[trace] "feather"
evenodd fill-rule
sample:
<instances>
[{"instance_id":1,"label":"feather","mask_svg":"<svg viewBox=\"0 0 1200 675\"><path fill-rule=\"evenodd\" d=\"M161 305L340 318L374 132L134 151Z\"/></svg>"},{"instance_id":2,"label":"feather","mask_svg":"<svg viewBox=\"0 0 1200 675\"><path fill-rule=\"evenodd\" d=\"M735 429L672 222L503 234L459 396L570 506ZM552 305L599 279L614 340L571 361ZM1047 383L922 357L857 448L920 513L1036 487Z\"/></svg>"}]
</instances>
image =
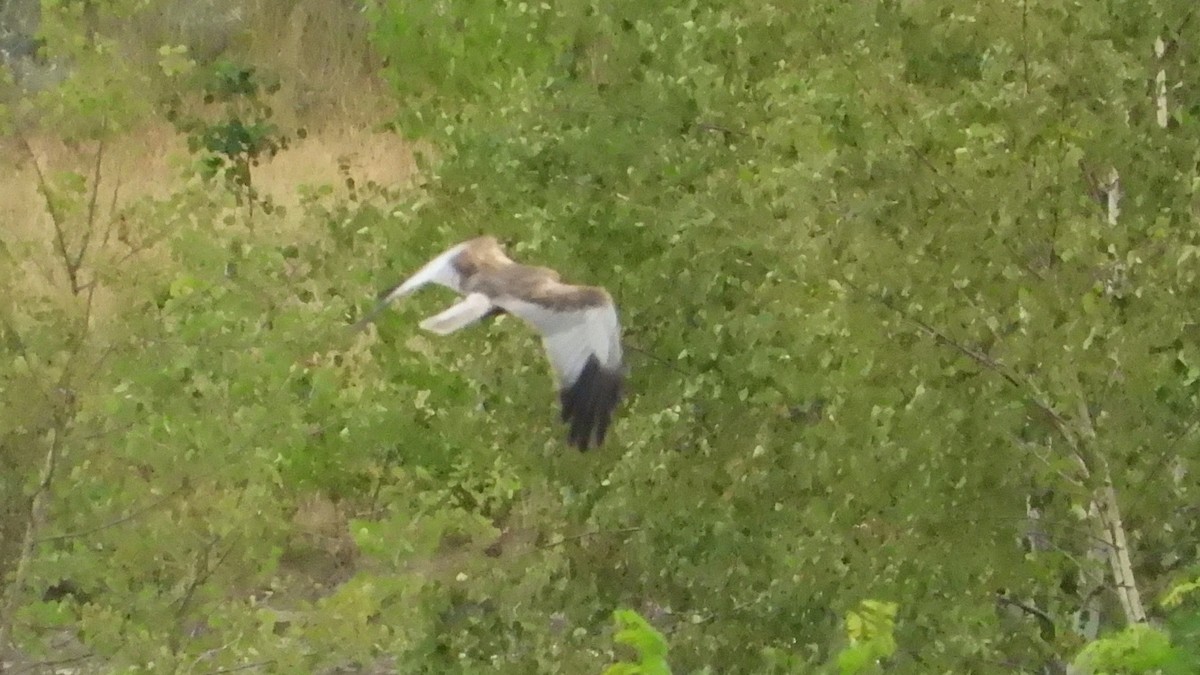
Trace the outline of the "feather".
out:
<instances>
[{"instance_id":1,"label":"feather","mask_svg":"<svg viewBox=\"0 0 1200 675\"><path fill-rule=\"evenodd\" d=\"M560 297L559 308L511 298L496 298L494 302L531 325L541 334L548 359L557 379L562 407L562 420L569 425L568 443L582 450L602 444L614 410L620 400L624 378L623 356L620 341L620 328L615 308L604 292L604 304L592 305L579 298ZM572 293L569 288L560 292Z\"/></svg>"},{"instance_id":2,"label":"feather","mask_svg":"<svg viewBox=\"0 0 1200 675\"><path fill-rule=\"evenodd\" d=\"M362 318L352 326L352 330L361 330L371 323L395 300L413 293L429 283L434 283L448 287L457 292L461 292L462 276L453 264L454 259L466 247L466 243L455 246L443 252L427 263L409 278L379 294L377 304Z\"/></svg>"},{"instance_id":3,"label":"feather","mask_svg":"<svg viewBox=\"0 0 1200 675\"><path fill-rule=\"evenodd\" d=\"M466 298L440 313L421 322L420 327L440 335L447 335L480 320L492 312L495 308L487 296L479 293L470 293Z\"/></svg>"},{"instance_id":4,"label":"feather","mask_svg":"<svg viewBox=\"0 0 1200 675\"><path fill-rule=\"evenodd\" d=\"M618 315L611 297L603 288L563 284L557 272L549 268L521 265L508 258L494 237L480 237L458 245L438 255L407 280L382 294L379 306L356 325L365 325L392 300L403 297L432 282L447 287L466 297L460 302L420 323L421 328L444 335L500 313L511 313L539 332L558 387L563 421L568 427L568 444L583 450L602 444L623 392L625 373Z\"/></svg>"}]
</instances>

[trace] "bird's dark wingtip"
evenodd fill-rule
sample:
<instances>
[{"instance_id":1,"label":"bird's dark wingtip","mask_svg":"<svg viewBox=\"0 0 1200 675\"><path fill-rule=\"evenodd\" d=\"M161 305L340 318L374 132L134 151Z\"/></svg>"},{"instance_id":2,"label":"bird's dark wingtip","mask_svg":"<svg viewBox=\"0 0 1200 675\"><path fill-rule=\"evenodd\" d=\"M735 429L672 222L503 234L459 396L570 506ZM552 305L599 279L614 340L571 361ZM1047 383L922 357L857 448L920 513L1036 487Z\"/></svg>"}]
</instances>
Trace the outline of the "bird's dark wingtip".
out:
<instances>
[{"instance_id":1,"label":"bird's dark wingtip","mask_svg":"<svg viewBox=\"0 0 1200 675\"><path fill-rule=\"evenodd\" d=\"M600 446L603 442L614 411L622 396L625 376L623 369L608 370L602 367L596 357L591 356L575 382L559 391L562 408L562 421L568 425L568 444L582 451Z\"/></svg>"}]
</instances>

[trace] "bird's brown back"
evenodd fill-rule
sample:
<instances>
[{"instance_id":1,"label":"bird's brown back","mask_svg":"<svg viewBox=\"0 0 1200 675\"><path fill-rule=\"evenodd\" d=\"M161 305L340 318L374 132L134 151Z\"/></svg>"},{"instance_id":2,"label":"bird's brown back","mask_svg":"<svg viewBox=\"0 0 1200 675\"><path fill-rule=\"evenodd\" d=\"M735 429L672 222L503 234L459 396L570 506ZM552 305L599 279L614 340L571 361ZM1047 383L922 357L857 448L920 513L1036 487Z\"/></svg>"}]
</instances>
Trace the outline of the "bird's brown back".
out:
<instances>
[{"instance_id":1,"label":"bird's brown back","mask_svg":"<svg viewBox=\"0 0 1200 675\"><path fill-rule=\"evenodd\" d=\"M570 311L601 305L609 301L609 296L602 288L570 285L561 283L559 274L553 269L511 263L506 265L480 270L465 283L465 291L479 292L492 297L514 297L562 311Z\"/></svg>"},{"instance_id":2,"label":"bird's brown back","mask_svg":"<svg viewBox=\"0 0 1200 675\"><path fill-rule=\"evenodd\" d=\"M611 302L611 298L605 290L599 287L577 286L562 283L558 272L549 268L519 264L507 257L498 241L489 235L470 240L465 249L453 261L454 266L464 280L462 289L468 292L479 292L492 297L515 297L562 311L578 310Z\"/></svg>"}]
</instances>

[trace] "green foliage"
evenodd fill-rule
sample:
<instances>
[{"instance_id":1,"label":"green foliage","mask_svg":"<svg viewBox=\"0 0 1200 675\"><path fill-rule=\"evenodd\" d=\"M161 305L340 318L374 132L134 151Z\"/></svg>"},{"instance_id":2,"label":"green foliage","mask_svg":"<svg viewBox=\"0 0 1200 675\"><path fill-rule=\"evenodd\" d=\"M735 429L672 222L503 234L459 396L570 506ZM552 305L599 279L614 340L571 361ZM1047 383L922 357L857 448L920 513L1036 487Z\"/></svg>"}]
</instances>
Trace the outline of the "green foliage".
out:
<instances>
[{"instance_id":1,"label":"green foliage","mask_svg":"<svg viewBox=\"0 0 1200 675\"><path fill-rule=\"evenodd\" d=\"M1120 632L1089 644L1074 661L1074 666L1085 672L1112 673L1191 672L1179 669L1179 656L1171 646L1169 637L1163 632L1145 624L1137 624L1129 627Z\"/></svg>"},{"instance_id":2,"label":"green foliage","mask_svg":"<svg viewBox=\"0 0 1200 675\"><path fill-rule=\"evenodd\" d=\"M1175 608L1179 607L1189 600L1195 601L1193 594L1200 592L1200 577L1195 580L1180 582L1171 587L1162 599L1161 604L1167 608Z\"/></svg>"},{"instance_id":3,"label":"green foliage","mask_svg":"<svg viewBox=\"0 0 1200 675\"><path fill-rule=\"evenodd\" d=\"M637 659L636 663L621 663L610 666L604 671L605 675L670 675L670 669L666 659L668 647L665 638L639 614L631 610L616 610L613 615L619 629L614 638L617 643L628 645L636 651Z\"/></svg>"},{"instance_id":4,"label":"green foliage","mask_svg":"<svg viewBox=\"0 0 1200 675\"><path fill-rule=\"evenodd\" d=\"M1200 642L1200 611L1194 598L1190 597L1200 586L1196 581L1184 581L1171 585L1159 604L1170 612L1163 625L1135 624L1089 643L1078 653L1073 662L1074 667L1085 673L1161 673L1169 675L1195 672L1200 666L1200 649L1195 648Z\"/></svg>"},{"instance_id":5,"label":"green foliage","mask_svg":"<svg viewBox=\"0 0 1200 675\"><path fill-rule=\"evenodd\" d=\"M433 173L417 236L447 242L476 231L478 222L518 242L517 255L556 265L572 278L606 283L619 299L630 343L657 358L631 353L635 393L615 434L622 456L605 464L611 485L582 500L601 529L643 525L614 574L580 571L573 580L625 598L654 591L703 616L743 616L712 631L684 629L672 639L680 663L755 669L763 648L828 643L836 632L827 604L847 587L908 600L896 629L899 644L922 644L920 666L899 653L896 668L975 670L1009 652L1030 670L1066 645L1046 644L1033 617L993 639L999 619L985 588L1016 588L1042 597L1063 635L1083 596L1059 584L1072 565L1055 554L1028 555L1014 544L1031 486L1050 486L1055 494L1044 516L1056 541L1081 526L1074 515L1089 491L1061 477L1074 467L1063 438L1095 423L1105 458L1132 469L1118 479L1136 523L1147 513L1169 514L1181 491L1155 491L1161 507L1141 508L1161 449L1192 433L1186 414L1196 393L1176 382L1172 340L1188 331L1194 275L1177 276L1173 257L1154 253L1191 241L1182 219L1189 168L1150 159L1148 119L1130 126L1123 115L1144 99L1127 51L1097 37L1115 30L1102 9L1084 19L1000 7L964 13L943 3L748 8L715 2L675 6L578 2L540 10L539 31L517 21L501 50L531 45L520 61L497 59L478 80L407 78L402 65L393 70L399 90L433 97L401 118L404 132L426 132L447 150ZM1077 165L1116 160L1130 181L1163 175L1153 198L1167 216L1159 230L1107 229L1080 182ZM410 44L391 29L425 20L396 5L377 18L379 48L398 65ZM1179 539L1160 541L1154 556L1180 554L1196 534L1194 524L1172 515ZM1103 274L1133 264L1146 276L1133 287L1105 286ZM493 25L510 5L469 8L477 26ZM487 40L466 23L462 32L428 31L426 39ZM1124 23L1122 45L1149 44L1154 34ZM524 400L529 383L515 375L505 381L512 396ZM1131 224L1151 210L1141 201L1126 205ZM1090 545L1077 539L1066 546L1076 559Z\"/></svg>"},{"instance_id":6,"label":"green foliage","mask_svg":"<svg viewBox=\"0 0 1200 675\"><path fill-rule=\"evenodd\" d=\"M33 521L38 540L18 575L19 552L4 548L15 610L0 617L24 652L47 654L62 630L110 670L494 672L593 672L610 661L612 608L637 606L642 615L618 612L619 638L639 650L641 672L665 671L666 633L675 671L728 673L868 671L885 658L889 672L1039 672L1078 657L1093 668L1195 668L1196 611L1185 584L1174 593L1162 629L1124 628L1086 514L1093 491L1068 447L1112 471L1142 588L1164 588L1195 551L1196 404L1200 404L1194 162L1200 143L1185 91L1166 130L1151 115L1149 45L1184 4L1051 6L945 3L571 2L376 3L369 8L376 43L405 109L397 126L429 147L421 189L405 194L343 174L347 195L319 185L303 189L300 209L254 212L253 163L284 148L258 70L222 65L202 80L201 109L175 118L227 192L188 182L123 212L106 255L89 258L71 292L26 292L14 265L1 268L0 310L5 488L20 492L4 541ZM410 299L363 335L345 331L378 290L480 228L515 241L514 256L560 269L568 280L605 285L619 301L632 369L631 393L604 449L584 455L565 453L538 340L508 317L436 342L413 328L449 298L435 289ZM90 176L52 179L46 200L68 216L84 214ZM1110 165L1118 167L1125 195L1117 225L1108 224L1091 191ZM70 93L83 130L124 109L121 97ZM1105 637L1088 647L1073 618L1100 610ZM1185 39L1164 63L1176 82L1198 55ZM58 458L50 491L38 489L44 457ZM156 67L187 71L167 50Z\"/></svg>"},{"instance_id":7,"label":"green foliage","mask_svg":"<svg viewBox=\"0 0 1200 675\"><path fill-rule=\"evenodd\" d=\"M280 84L277 78L262 75L257 69L221 61L202 73L198 86L206 110L190 112L183 97L176 94L167 111L167 117L181 134L186 135L190 152L199 155L199 173L206 181L219 177L240 205L245 205L252 211L257 204L268 214L274 209L274 204L256 189L253 182L252 169L287 148L291 140L273 120L273 113L267 98L278 91ZM302 128L297 134L302 138L307 134Z\"/></svg>"},{"instance_id":8,"label":"green foliage","mask_svg":"<svg viewBox=\"0 0 1200 675\"><path fill-rule=\"evenodd\" d=\"M1168 612L1166 626L1170 633L1176 665L1183 670L1193 672L1200 668L1200 601L1195 592L1200 589L1200 577L1193 576L1191 581L1183 581L1172 585L1162 599L1161 604ZM1192 575L1196 574L1193 567Z\"/></svg>"},{"instance_id":9,"label":"green foliage","mask_svg":"<svg viewBox=\"0 0 1200 675\"><path fill-rule=\"evenodd\" d=\"M468 0L444 5L430 3L401 5L384 2L368 2L365 7L374 30L373 39L384 47L397 66L386 73L389 79L405 97L439 94L476 96L485 99L493 93L495 84L517 73L540 74L553 65L557 53L565 49L563 30L554 24L576 8L554 10L544 3Z\"/></svg>"},{"instance_id":10,"label":"green foliage","mask_svg":"<svg viewBox=\"0 0 1200 675\"><path fill-rule=\"evenodd\" d=\"M145 118L152 109L153 96L146 96L153 79L137 67L136 60L119 56L129 56L120 38L100 30L101 23L130 21L149 8L143 0L118 0L102 3L49 0L40 4L37 22L30 26L13 26L18 30L35 28L39 46L38 54L22 67L23 77L11 83L11 89L0 83L0 98L16 98L10 110L17 132L26 132L31 126L51 130L66 141L94 140L129 128L137 121Z\"/></svg>"},{"instance_id":11,"label":"green foliage","mask_svg":"<svg viewBox=\"0 0 1200 675\"><path fill-rule=\"evenodd\" d=\"M896 642L893 634L897 608L897 604L866 600L860 603L860 609L848 613L845 622L849 645L840 652L837 659L838 668L843 675L862 673L878 667L881 660L891 657L896 652Z\"/></svg>"}]
</instances>

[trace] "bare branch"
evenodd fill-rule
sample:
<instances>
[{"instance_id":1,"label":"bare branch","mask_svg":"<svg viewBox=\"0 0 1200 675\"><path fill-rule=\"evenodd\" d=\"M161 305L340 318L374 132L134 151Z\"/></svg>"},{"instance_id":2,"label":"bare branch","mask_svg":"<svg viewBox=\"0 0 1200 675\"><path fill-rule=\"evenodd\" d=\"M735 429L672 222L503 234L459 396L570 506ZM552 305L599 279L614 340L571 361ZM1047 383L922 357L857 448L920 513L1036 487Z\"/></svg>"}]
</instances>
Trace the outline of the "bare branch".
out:
<instances>
[{"instance_id":1,"label":"bare branch","mask_svg":"<svg viewBox=\"0 0 1200 675\"><path fill-rule=\"evenodd\" d=\"M626 534L640 531L646 528L642 526L633 526L611 530L594 530L575 535L557 540L538 546L539 549L547 549L563 545L568 542L576 541L593 536L606 535L615 535Z\"/></svg>"},{"instance_id":2,"label":"bare branch","mask_svg":"<svg viewBox=\"0 0 1200 675\"><path fill-rule=\"evenodd\" d=\"M102 246L106 246L109 242L116 222L122 217L117 216L117 205L120 187L121 186L119 173L116 178L116 183L113 189L112 197L110 201L108 212L109 216L107 220L105 231L101 242Z\"/></svg>"},{"instance_id":3,"label":"bare branch","mask_svg":"<svg viewBox=\"0 0 1200 675\"><path fill-rule=\"evenodd\" d=\"M212 540L209 545L199 552L196 563L194 577L192 581L188 586L179 601L179 606L175 614L180 620L185 615L198 588L209 580L216 570L222 566L229 556L237 546L236 542L228 547L210 567L208 563L210 554L222 540L218 537Z\"/></svg>"},{"instance_id":4,"label":"bare branch","mask_svg":"<svg viewBox=\"0 0 1200 675\"><path fill-rule=\"evenodd\" d=\"M14 616L19 600L25 589L30 565L33 559L38 532L43 525L61 448L63 430L57 426L49 431L53 435L45 456L37 487L31 500L25 531L15 573L5 595L3 608L0 612L0 650L6 649L10 642Z\"/></svg>"},{"instance_id":5,"label":"bare branch","mask_svg":"<svg viewBox=\"0 0 1200 675\"><path fill-rule=\"evenodd\" d=\"M89 201L86 225L81 243L74 262L74 268L80 269L89 248L92 236L96 229L96 211L100 182L102 161L105 147L102 136L98 143L93 170L91 195Z\"/></svg>"},{"instance_id":6,"label":"bare branch","mask_svg":"<svg viewBox=\"0 0 1200 675\"><path fill-rule=\"evenodd\" d=\"M15 675L21 673L40 671L47 668L52 668L85 661L95 658L95 654L90 653L74 656L40 661L24 664L19 668L12 671ZM61 669L56 668L50 672L68 672Z\"/></svg>"},{"instance_id":7,"label":"bare branch","mask_svg":"<svg viewBox=\"0 0 1200 675\"><path fill-rule=\"evenodd\" d=\"M689 376L692 374L675 365L668 360L656 355L649 351L626 342L622 345L625 349L639 353L669 369L684 376Z\"/></svg>"},{"instance_id":8,"label":"bare branch","mask_svg":"<svg viewBox=\"0 0 1200 675\"><path fill-rule=\"evenodd\" d=\"M1200 425L1200 418L1194 420L1161 451L1156 458L1153 464L1143 474L1140 480L1139 484L1144 484L1149 481L1157 478L1159 473L1167 463L1168 459L1176 456L1175 452L1182 440L1192 435Z\"/></svg>"},{"instance_id":9,"label":"bare branch","mask_svg":"<svg viewBox=\"0 0 1200 675\"><path fill-rule=\"evenodd\" d=\"M996 598L998 603L1016 608L1035 618L1038 622L1044 632L1048 632L1051 637L1056 633L1055 621L1049 614L1033 605L1022 602L1005 594L997 593Z\"/></svg>"},{"instance_id":10,"label":"bare branch","mask_svg":"<svg viewBox=\"0 0 1200 675\"><path fill-rule=\"evenodd\" d=\"M1013 444L1023 449L1028 452L1036 458L1051 471L1068 484L1078 487L1082 487L1084 483L1077 477L1073 477L1061 469L1054 466L1047 454L1043 452L1032 443L1021 440L1010 434L1009 437Z\"/></svg>"},{"instance_id":11,"label":"bare branch","mask_svg":"<svg viewBox=\"0 0 1200 675\"><path fill-rule=\"evenodd\" d=\"M260 668L274 664L275 660L266 660L268 661L263 661L234 667L218 669L205 672L203 675L216 675Z\"/></svg>"},{"instance_id":12,"label":"bare branch","mask_svg":"<svg viewBox=\"0 0 1200 675\"><path fill-rule=\"evenodd\" d=\"M53 194L45 175L32 148L24 137L20 135L19 139L30 159L36 175L40 192L43 197L55 231L55 245L58 253L62 260L74 295L80 291L76 267L71 255L68 250L64 228L64 220L54 204Z\"/></svg>"}]
</instances>

